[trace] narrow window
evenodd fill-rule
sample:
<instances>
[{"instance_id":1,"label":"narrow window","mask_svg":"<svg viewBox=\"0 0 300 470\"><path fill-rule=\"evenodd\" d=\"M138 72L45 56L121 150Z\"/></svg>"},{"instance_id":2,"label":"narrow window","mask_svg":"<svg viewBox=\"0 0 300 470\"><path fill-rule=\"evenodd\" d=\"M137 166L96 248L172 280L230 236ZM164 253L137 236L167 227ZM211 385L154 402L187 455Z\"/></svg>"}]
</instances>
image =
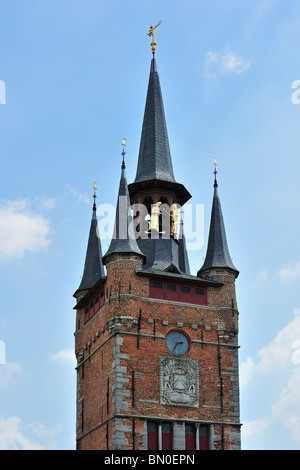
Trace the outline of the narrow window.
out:
<instances>
[{"instance_id":1,"label":"narrow window","mask_svg":"<svg viewBox=\"0 0 300 470\"><path fill-rule=\"evenodd\" d=\"M95 311L95 307L94 302L91 302L90 306L90 310L89 317L90 318L94 315Z\"/></svg>"},{"instance_id":2,"label":"narrow window","mask_svg":"<svg viewBox=\"0 0 300 470\"><path fill-rule=\"evenodd\" d=\"M176 285L172 285L168 284L167 286L167 290L170 291L176 291Z\"/></svg>"},{"instance_id":3,"label":"narrow window","mask_svg":"<svg viewBox=\"0 0 300 470\"><path fill-rule=\"evenodd\" d=\"M153 288L162 289L162 283L157 282L153 282Z\"/></svg>"},{"instance_id":4,"label":"narrow window","mask_svg":"<svg viewBox=\"0 0 300 470\"><path fill-rule=\"evenodd\" d=\"M204 425L200 425L199 428L199 449L202 450L207 450L209 449L208 430L208 426Z\"/></svg>"},{"instance_id":5,"label":"narrow window","mask_svg":"<svg viewBox=\"0 0 300 470\"><path fill-rule=\"evenodd\" d=\"M95 300L95 312L100 308L99 297L98 295Z\"/></svg>"},{"instance_id":6,"label":"narrow window","mask_svg":"<svg viewBox=\"0 0 300 470\"><path fill-rule=\"evenodd\" d=\"M158 427L157 423L148 421L150 422L147 423L147 428L148 446L148 450L158 450Z\"/></svg>"},{"instance_id":7,"label":"narrow window","mask_svg":"<svg viewBox=\"0 0 300 470\"><path fill-rule=\"evenodd\" d=\"M182 286L181 287L181 292L186 293L190 293L190 287Z\"/></svg>"},{"instance_id":8,"label":"narrow window","mask_svg":"<svg viewBox=\"0 0 300 470\"><path fill-rule=\"evenodd\" d=\"M202 295L203 297L204 293L204 289L199 288L195 288L195 294L198 295Z\"/></svg>"},{"instance_id":9,"label":"narrow window","mask_svg":"<svg viewBox=\"0 0 300 470\"><path fill-rule=\"evenodd\" d=\"M100 296L100 308L104 303L104 291L105 290L101 291Z\"/></svg>"},{"instance_id":10,"label":"narrow window","mask_svg":"<svg viewBox=\"0 0 300 470\"><path fill-rule=\"evenodd\" d=\"M86 308L85 309L84 322L87 322L89 318L89 309L88 307Z\"/></svg>"},{"instance_id":11,"label":"narrow window","mask_svg":"<svg viewBox=\"0 0 300 470\"><path fill-rule=\"evenodd\" d=\"M83 433L84 429L84 398L82 398L81 407L81 430Z\"/></svg>"},{"instance_id":12,"label":"narrow window","mask_svg":"<svg viewBox=\"0 0 300 470\"><path fill-rule=\"evenodd\" d=\"M172 450L172 427L170 423L162 423L162 450Z\"/></svg>"},{"instance_id":13,"label":"narrow window","mask_svg":"<svg viewBox=\"0 0 300 470\"><path fill-rule=\"evenodd\" d=\"M194 450L196 449L195 430L195 426L192 424L185 424L185 450Z\"/></svg>"}]
</instances>

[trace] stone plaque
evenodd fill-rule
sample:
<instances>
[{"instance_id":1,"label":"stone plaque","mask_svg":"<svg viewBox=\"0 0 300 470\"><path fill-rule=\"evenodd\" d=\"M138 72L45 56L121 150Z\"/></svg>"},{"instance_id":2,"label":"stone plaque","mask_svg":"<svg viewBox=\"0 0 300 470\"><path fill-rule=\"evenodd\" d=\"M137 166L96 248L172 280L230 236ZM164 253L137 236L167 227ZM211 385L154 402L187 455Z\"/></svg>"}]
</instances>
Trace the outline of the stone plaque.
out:
<instances>
[{"instance_id":1,"label":"stone plaque","mask_svg":"<svg viewBox=\"0 0 300 470\"><path fill-rule=\"evenodd\" d=\"M160 394L161 404L181 406L199 407L199 372L198 361L194 359L184 358L162 357L160 359Z\"/></svg>"}]
</instances>

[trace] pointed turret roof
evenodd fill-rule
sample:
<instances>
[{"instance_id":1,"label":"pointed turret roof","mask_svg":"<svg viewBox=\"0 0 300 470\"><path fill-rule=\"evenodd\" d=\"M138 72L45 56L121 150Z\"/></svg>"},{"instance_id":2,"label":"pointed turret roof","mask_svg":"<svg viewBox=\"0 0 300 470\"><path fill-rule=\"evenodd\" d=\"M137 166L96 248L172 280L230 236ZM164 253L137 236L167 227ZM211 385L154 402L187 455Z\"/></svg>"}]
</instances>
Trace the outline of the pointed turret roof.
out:
<instances>
[{"instance_id":1,"label":"pointed turret roof","mask_svg":"<svg viewBox=\"0 0 300 470\"><path fill-rule=\"evenodd\" d=\"M95 200L93 206L92 218L91 222L86 255L83 274L80 285L74 295L75 296L81 291L88 290L94 286L99 280L105 276L104 267L102 261L102 252L101 245L100 236L98 228L98 223L96 213L96 205Z\"/></svg>"},{"instance_id":2,"label":"pointed turret roof","mask_svg":"<svg viewBox=\"0 0 300 470\"><path fill-rule=\"evenodd\" d=\"M181 272L188 274L190 274L190 270L189 263L188 254L186 244L185 234L184 233L183 222L181 219L180 224L180 229L179 238L180 242L179 257L179 263Z\"/></svg>"},{"instance_id":3,"label":"pointed turret roof","mask_svg":"<svg viewBox=\"0 0 300 470\"><path fill-rule=\"evenodd\" d=\"M171 157L165 114L159 76L155 57L151 62L151 67L144 116L140 145L137 170L136 175L135 182L155 179L159 180L175 182Z\"/></svg>"},{"instance_id":4,"label":"pointed turret roof","mask_svg":"<svg viewBox=\"0 0 300 470\"><path fill-rule=\"evenodd\" d=\"M133 253L141 256L145 258L138 246L133 230L132 217L130 209L130 199L128 191L127 181L125 169L125 164L123 159L121 170L121 175L118 195L114 230L112 239L108 250L102 259L104 264L106 264L108 256L116 253L123 254Z\"/></svg>"},{"instance_id":5,"label":"pointed turret roof","mask_svg":"<svg viewBox=\"0 0 300 470\"><path fill-rule=\"evenodd\" d=\"M141 137L136 176L135 181L129 185L129 191L132 198L136 192L142 189L159 187L171 190L178 196L179 202L182 206L191 196L184 186L176 182L174 175L166 122L162 95L159 76L157 69L156 59L153 57L151 61L151 65L143 123Z\"/></svg>"},{"instance_id":6,"label":"pointed turret roof","mask_svg":"<svg viewBox=\"0 0 300 470\"><path fill-rule=\"evenodd\" d=\"M219 195L218 192L218 184L215 176L214 187L214 191L209 234L206 257L203 265L197 274L200 278L205 270L216 268L227 268L233 272L237 278L239 272L232 262L229 252L227 241L225 228Z\"/></svg>"}]
</instances>

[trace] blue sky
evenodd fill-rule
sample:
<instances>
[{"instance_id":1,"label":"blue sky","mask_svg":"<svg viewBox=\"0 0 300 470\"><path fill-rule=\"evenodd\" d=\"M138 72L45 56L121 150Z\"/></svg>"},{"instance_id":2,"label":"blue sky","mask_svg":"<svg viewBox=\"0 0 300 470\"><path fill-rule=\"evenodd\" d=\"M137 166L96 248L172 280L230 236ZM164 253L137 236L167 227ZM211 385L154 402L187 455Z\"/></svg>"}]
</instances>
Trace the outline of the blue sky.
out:
<instances>
[{"instance_id":1,"label":"blue sky","mask_svg":"<svg viewBox=\"0 0 300 470\"><path fill-rule=\"evenodd\" d=\"M213 188L213 159L217 158L219 188L231 256L240 273L237 283L237 295L240 314L240 347L242 449L300 449L300 307L299 292L300 270L299 233L300 228L299 149L300 106L295 81L299 80L300 4L299 0L188 0L184 2L175 0L84 0L0 0L0 143L0 267L2 303L0 311L0 345L5 345L5 358L0 365L0 449L73 449L75 445L75 363L73 351L75 318L73 293L80 283L91 216L93 180L98 184L97 203L115 204L120 174L121 138L126 137L126 162L128 183L134 180L151 58L150 41L147 35L149 25L163 20L156 34L157 50L156 55L163 95L175 176L193 195L191 203L204 205L205 244L197 250L190 250L190 269L194 275L202 264L205 253ZM109 239L103 239L102 244L105 253Z\"/></svg>"}]
</instances>

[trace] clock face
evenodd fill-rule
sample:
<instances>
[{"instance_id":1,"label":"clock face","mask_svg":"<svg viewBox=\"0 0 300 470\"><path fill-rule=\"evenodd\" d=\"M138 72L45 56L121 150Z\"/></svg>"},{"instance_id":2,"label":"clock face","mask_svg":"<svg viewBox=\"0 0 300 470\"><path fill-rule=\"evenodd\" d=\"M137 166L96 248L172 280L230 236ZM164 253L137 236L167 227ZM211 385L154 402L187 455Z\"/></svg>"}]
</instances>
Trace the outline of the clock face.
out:
<instances>
[{"instance_id":1,"label":"clock face","mask_svg":"<svg viewBox=\"0 0 300 470\"><path fill-rule=\"evenodd\" d=\"M185 354L187 351L189 346L189 342L186 336L182 333L178 331L173 331L167 335L166 342L167 347L169 351L173 354L177 356Z\"/></svg>"}]
</instances>

